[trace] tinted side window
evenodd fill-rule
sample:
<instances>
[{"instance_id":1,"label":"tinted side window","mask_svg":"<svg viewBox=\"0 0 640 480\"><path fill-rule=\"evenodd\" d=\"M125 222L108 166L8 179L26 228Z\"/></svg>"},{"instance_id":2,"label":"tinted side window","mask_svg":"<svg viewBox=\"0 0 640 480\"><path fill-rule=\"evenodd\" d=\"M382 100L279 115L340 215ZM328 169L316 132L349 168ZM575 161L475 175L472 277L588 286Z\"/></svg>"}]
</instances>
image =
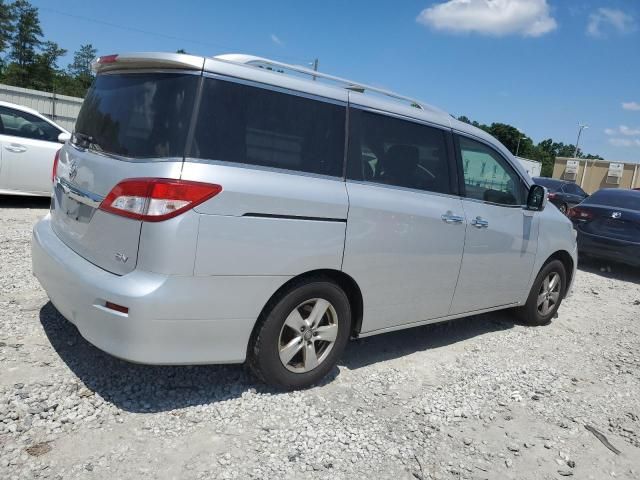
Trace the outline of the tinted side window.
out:
<instances>
[{"instance_id":1,"label":"tinted side window","mask_svg":"<svg viewBox=\"0 0 640 480\"><path fill-rule=\"evenodd\" d=\"M61 131L46 121L34 115L24 112L4 107L0 107L0 119L4 129L4 134L25 138L56 142Z\"/></svg>"},{"instance_id":2,"label":"tinted side window","mask_svg":"<svg viewBox=\"0 0 640 480\"><path fill-rule=\"evenodd\" d=\"M506 205L521 205L523 201L522 185L520 179L514 170L502 156L489 147L479 142L463 137L458 137L461 157L463 165L465 188L467 197L494 203Z\"/></svg>"},{"instance_id":3,"label":"tinted side window","mask_svg":"<svg viewBox=\"0 0 640 480\"><path fill-rule=\"evenodd\" d=\"M404 120L354 109L351 116L350 129L351 133L349 145L349 178L370 181L378 183L441 193L451 193L450 178L445 132L439 129Z\"/></svg>"},{"instance_id":4,"label":"tinted side window","mask_svg":"<svg viewBox=\"0 0 640 480\"><path fill-rule=\"evenodd\" d=\"M206 79L190 156L205 159L219 160L287 169L341 177L344 154L345 107L274 91L213 79Z\"/></svg>"}]
</instances>

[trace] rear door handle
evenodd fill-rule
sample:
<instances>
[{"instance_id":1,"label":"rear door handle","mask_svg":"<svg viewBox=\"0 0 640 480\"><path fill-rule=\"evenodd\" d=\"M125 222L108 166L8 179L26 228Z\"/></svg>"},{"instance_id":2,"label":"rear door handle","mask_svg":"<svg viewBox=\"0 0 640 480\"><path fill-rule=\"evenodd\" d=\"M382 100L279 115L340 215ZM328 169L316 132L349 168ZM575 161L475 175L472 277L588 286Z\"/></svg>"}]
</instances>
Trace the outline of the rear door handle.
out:
<instances>
[{"instance_id":1,"label":"rear door handle","mask_svg":"<svg viewBox=\"0 0 640 480\"><path fill-rule=\"evenodd\" d=\"M479 217L477 217L471 221L471 224L477 228L488 228L489 224L489 222L481 217L477 216Z\"/></svg>"},{"instance_id":2,"label":"rear door handle","mask_svg":"<svg viewBox=\"0 0 640 480\"><path fill-rule=\"evenodd\" d=\"M464 217L455 215L450 212L446 212L448 213L442 215L441 218L445 223L452 224L456 224L461 223L464 221Z\"/></svg>"},{"instance_id":3,"label":"rear door handle","mask_svg":"<svg viewBox=\"0 0 640 480\"><path fill-rule=\"evenodd\" d=\"M22 153L28 150L24 145L16 144L10 144L5 146L5 149L14 153Z\"/></svg>"}]
</instances>

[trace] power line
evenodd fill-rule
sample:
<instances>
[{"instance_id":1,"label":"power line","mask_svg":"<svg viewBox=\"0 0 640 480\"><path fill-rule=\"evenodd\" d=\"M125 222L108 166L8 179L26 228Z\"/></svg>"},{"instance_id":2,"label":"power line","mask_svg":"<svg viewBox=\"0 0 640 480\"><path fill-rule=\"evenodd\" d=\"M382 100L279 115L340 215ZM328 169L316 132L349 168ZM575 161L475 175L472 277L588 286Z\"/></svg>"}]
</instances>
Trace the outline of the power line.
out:
<instances>
[{"instance_id":1,"label":"power line","mask_svg":"<svg viewBox=\"0 0 640 480\"><path fill-rule=\"evenodd\" d=\"M47 11L54 14L88 22L99 24L110 27L146 35L154 36L186 43L197 44L204 47L224 49L230 51L236 51L237 49L229 46L210 42L203 42L198 40L186 38L154 31L146 30L135 27L118 24L111 22L81 15L74 14L47 7L38 7L40 10ZM293 61L306 63L309 60L296 57L277 55L278 57Z\"/></svg>"}]
</instances>

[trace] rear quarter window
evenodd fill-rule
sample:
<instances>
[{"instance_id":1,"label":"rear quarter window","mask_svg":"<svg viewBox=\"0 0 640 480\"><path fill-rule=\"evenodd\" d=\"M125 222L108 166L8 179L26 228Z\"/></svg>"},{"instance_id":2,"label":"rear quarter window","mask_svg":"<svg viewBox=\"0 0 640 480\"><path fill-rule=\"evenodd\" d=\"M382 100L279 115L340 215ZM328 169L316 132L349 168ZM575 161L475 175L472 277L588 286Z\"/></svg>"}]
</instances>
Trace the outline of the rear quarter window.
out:
<instances>
[{"instance_id":1,"label":"rear quarter window","mask_svg":"<svg viewBox=\"0 0 640 480\"><path fill-rule=\"evenodd\" d=\"M335 176L341 176L344 155L345 107L317 100L216 79L206 78L204 86L193 142L189 156L195 158L224 161Z\"/></svg>"}]
</instances>

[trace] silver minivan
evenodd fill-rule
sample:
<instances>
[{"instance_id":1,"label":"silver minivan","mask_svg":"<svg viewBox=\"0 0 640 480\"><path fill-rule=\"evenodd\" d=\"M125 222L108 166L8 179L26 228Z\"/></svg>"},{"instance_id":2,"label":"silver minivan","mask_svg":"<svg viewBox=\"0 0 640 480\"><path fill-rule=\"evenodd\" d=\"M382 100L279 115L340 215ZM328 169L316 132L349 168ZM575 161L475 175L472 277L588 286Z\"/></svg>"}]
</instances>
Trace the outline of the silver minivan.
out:
<instances>
[{"instance_id":1,"label":"silver minivan","mask_svg":"<svg viewBox=\"0 0 640 480\"><path fill-rule=\"evenodd\" d=\"M534 184L512 155L493 137L419 101L359 83L252 56L230 55L208 58L177 54L137 53L101 57L94 64L97 77L82 106L72 138L60 151L55 168L51 212L35 226L33 236L33 270L55 307L95 346L125 360L150 364L247 363L258 377L270 384L292 389L312 385L334 368L349 339L511 307L530 325L549 323L569 290L576 270L576 240L571 224L556 208L546 208L546 190Z\"/></svg>"}]
</instances>

